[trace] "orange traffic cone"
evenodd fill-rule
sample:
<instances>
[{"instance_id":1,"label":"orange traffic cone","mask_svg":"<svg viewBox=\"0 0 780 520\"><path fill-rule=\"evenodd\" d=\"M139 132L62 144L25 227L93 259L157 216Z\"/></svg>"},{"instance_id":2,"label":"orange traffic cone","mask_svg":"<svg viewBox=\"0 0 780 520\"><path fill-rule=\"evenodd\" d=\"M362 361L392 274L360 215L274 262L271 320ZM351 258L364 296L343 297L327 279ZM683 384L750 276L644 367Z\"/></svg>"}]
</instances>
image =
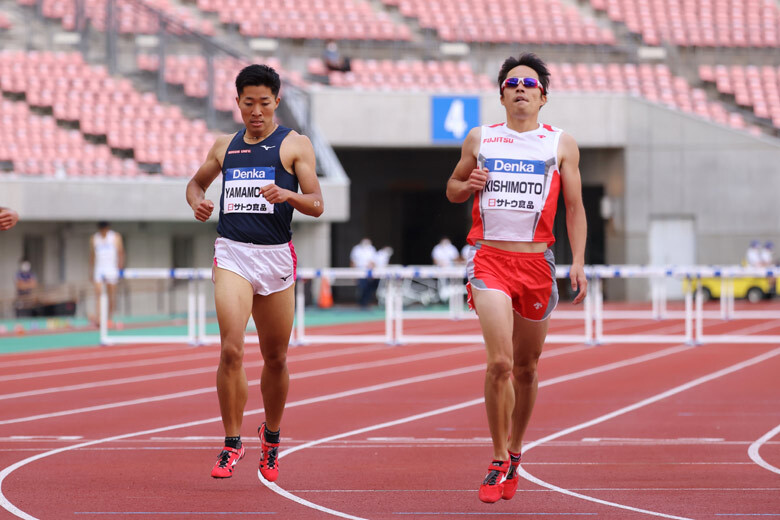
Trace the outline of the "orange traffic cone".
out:
<instances>
[{"instance_id":1,"label":"orange traffic cone","mask_svg":"<svg viewBox=\"0 0 780 520\"><path fill-rule=\"evenodd\" d=\"M319 298L318 303L319 307L325 309L333 307L333 298L331 288L329 281L327 277L321 278Z\"/></svg>"}]
</instances>

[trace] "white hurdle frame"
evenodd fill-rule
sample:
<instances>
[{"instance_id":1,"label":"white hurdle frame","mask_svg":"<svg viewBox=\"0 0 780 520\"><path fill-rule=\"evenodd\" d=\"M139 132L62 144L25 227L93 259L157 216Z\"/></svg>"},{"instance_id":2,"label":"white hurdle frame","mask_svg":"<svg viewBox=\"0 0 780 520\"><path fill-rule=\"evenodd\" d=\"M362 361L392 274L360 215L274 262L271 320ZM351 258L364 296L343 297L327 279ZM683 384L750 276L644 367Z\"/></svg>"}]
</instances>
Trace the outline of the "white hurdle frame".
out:
<instances>
[{"instance_id":1,"label":"white hurdle frame","mask_svg":"<svg viewBox=\"0 0 780 520\"><path fill-rule=\"evenodd\" d=\"M780 343L780 335L707 335L704 329L704 319L780 319L780 311L734 311L734 277L769 277L778 276L774 268L748 268L740 266L674 266L598 265L585 267L590 283L582 311L554 311L552 318L584 319L584 334L549 334L546 342L599 344L610 343ZM291 344L298 345L317 343L383 343L394 345L413 343L482 343L483 337L477 334L408 334L404 332L404 321L426 319L475 319L475 313L463 309L462 291L451 291L449 310L443 311L404 311L400 283L407 278L441 278L462 282L466 275L464 267L441 268L433 266L413 267L395 266L373 270L348 268L315 269L303 268L298 270L296 289L296 322L291 334ZM330 280L372 278L386 281L385 323L384 334L358 334L314 335L306 333L304 282L322 278ZM211 278L211 268L195 269L125 269L120 274L123 279L188 279L188 314L186 335L111 335L108 329L108 298L104 283L100 296L100 341L102 345L149 343L184 343L195 345L219 343L219 336L206 334L206 299L204 283ZM615 310L605 311L603 301L603 280L612 278L649 279L651 286L652 311ZM604 334L604 319L671 319L685 319L685 334ZM701 283L692 291L692 282L705 277L721 278L723 284L719 311L704 311ZM668 312L666 308L666 293L662 283L667 277L687 281L684 297L685 311ZM557 266L556 273L557 278L569 278L569 266ZM247 334L246 343L257 343L256 334Z\"/></svg>"}]
</instances>

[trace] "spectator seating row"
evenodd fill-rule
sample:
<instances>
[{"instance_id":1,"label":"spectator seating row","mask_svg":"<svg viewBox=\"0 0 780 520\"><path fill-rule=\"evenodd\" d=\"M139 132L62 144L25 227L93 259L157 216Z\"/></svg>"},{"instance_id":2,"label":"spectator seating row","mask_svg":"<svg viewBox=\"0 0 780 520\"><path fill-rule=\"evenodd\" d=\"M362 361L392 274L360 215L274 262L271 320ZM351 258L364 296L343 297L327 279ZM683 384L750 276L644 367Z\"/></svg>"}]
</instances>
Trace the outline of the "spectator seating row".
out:
<instances>
[{"instance_id":1,"label":"spectator seating row","mask_svg":"<svg viewBox=\"0 0 780 520\"><path fill-rule=\"evenodd\" d=\"M576 7L563 5L560 0L546 0L542 2L527 2L519 9L516 0L382 0L384 4L396 6L405 17L417 19L422 28L436 31L441 39L450 42L456 41L502 43L562 44L587 45L614 45L615 38L611 30L599 27L594 19L583 17Z\"/></svg>"},{"instance_id":2,"label":"spectator seating row","mask_svg":"<svg viewBox=\"0 0 780 520\"><path fill-rule=\"evenodd\" d=\"M96 144L86 141L82 133L75 129L67 130L58 126L56 119L49 115L40 115L33 113L25 102L0 99L0 162L12 162L14 173L30 175L53 177L73 176L78 177L111 176L133 177L139 175L140 171L136 162L132 159L121 159L113 155L110 148L103 144Z\"/></svg>"},{"instance_id":3,"label":"spectator seating row","mask_svg":"<svg viewBox=\"0 0 780 520\"><path fill-rule=\"evenodd\" d=\"M728 111L722 103L708 100L706 92L701 89L693 88L684 77L673 76L666 64L580 64L561 63L548 65L551 73L550 90L552 96L556 92L591 92L624 93L641 97L687 113L691 113L720 124L747 130L754 134L762 133L758 127L747 125L741 114Z\"/></svg>"},{"instance_id":4,"label":"spectator seating row","mask_svg":"<svg viewBox=\"0 0 780 520\"><path fill-rule=\"evenodd\" d=\"M165 81L172 85L181 86L186 96L196 98L204 98L208 96L207 65L206 58L196 55L170 55L166 57L165 70ZM235 80L237 73L249 63L230 57L222 57L214 59L214 76L215 80L214 97L214 107L221 111L232 112L234 120L238 123L242 122L235 100L236 95ZM303 79L298 71L288 71L283 68L278 58L272 57L267 58L257 57L255 62L269 65L279 73L283 80L299 86L303 84ZM152 72L156 72L159 68L159 59L157 55L145 54L139 54L137 58L137 65L140 70Z\"/></svg>"},{"instance_id":5,"label":"spectator seating row","mask_svg":"<svg viewBox=\"0 0 780 520\"><path fill-rule=\"evenodd\" d=\"M128 0L115 0L117 28L120 33L127 34L157 34L159 30L158 18L149 11ZM209 35L215 35L215 28L210 21L197 17L185 8L175 5L169 0L145 0L147 5L162 12L169 17L189 29ZM41 13L47 18L60 20L64 30L76 30L77 17L76 8L76 0L17 0L19 4L32 6L41 1ZM83 0L85 13L92 26L101 32L106 30L107 0ZM175 34L179 32L176 28L169 28L170 32Z\"/></svg>"},{"instance_id":6,"label":"spectator seating row","mask_svg":"<svg viewBox=\"0 0 780 520\"><path fill-rule=\"evenodd\" d=\"M407 60L397 61L389 60L357 59L351 60L351 72L327 71L321 59L310 59L308 65L308 74L321 76L327 75L331 86L372 90L420 90L446 92L480 91L491 88L493 81L485 75L475 73L468 62Z\"/></svg>"},{"instance_id":7,"label":"spectator seating row","mask_svg":"<svg viewBox=\"0 0 780 520\"><path fill-rule=\"evenodd\" d=\"M703 65L699 66L699 77L703 82L714 84L720 93L734 96L735 102L740 106L752 108L756 116L765 119L770 119L775 127L780 128L780 67L768 66L716 65L718 66Z\"/></svg>"},{"instance_id":8,"label":"spectator seating row","mask_svg":"<svg viewBox=\"0 0 780 520\"><path fill-rule=\"evenodd\" d=\"M658 45L665 41L678 46L707 47L766 47L775 48L780 46L780 8L775 0L591 0L591 5L598 10L605 11L613 21L624 23L631 32L641 35L644 42L650 45Z\"/></svg>"},{"instance_id":9,"label":"spectator seating row","mask_svg":"<svg viewBox=\"0 0 780 520\"><path fill-rule=\"evenodd\" d=\"M193 173L189 165L203 160L214 138L202 120L191 120L183 116L178 106L166 106L159 103L155 95L150 93L142 94L135 90L129 80L110 77L103 66L86 65L80 53L68 53L1 51L0 56L0 89L5 92L25 95L29 106L51 109L56 119L77 122L82 133L105 137L110 148L132 151L138 163L163 164L162 174L173 176L187 176Z\"/></svg>"},{"instance_id":10,"label":"spectator seating row","mask_svg":"<svg viewBox=\"0 0 780 520\"><path fill-rule=\"evenodd\" d=\"M209 13L217 13L222 24L237 24L240 34L249 37L316 39L400 41L408 41L412 38L408 26L395 23L386 12L376 12L366 0L276 0L272 1L242 0L197 0L198 7L203 11Z\"/></svg>"}]
</instances>

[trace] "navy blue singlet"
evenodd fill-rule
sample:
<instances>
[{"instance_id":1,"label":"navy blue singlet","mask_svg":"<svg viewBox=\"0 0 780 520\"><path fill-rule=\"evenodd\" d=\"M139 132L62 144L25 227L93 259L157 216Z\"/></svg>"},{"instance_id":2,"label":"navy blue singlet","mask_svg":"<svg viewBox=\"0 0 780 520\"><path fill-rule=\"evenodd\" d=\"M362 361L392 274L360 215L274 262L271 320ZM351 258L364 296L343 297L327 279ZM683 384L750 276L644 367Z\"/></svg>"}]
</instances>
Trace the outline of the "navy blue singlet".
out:
<instances>
[{"instance_id":1,"label":"navy blue singlet","mask_svg":"<svg viewBox=\"0 0 780 520\"><path fill-rule=\"evenodd\" d=\"M244 140L245 129L237 133L228 146L223 163L223 185L220 200L220 211L217 231L220 236L240 242L265 245L284 244L292 239L291 223L293 208L288 202L277 204L269 204L260 193L261 186L272 183L294 192L298 192L298 182L296 177L284 169L280 156L281 143L292 129L279 125L273 133L257 144L247 144Z\"/></svg>"}]
</instances>

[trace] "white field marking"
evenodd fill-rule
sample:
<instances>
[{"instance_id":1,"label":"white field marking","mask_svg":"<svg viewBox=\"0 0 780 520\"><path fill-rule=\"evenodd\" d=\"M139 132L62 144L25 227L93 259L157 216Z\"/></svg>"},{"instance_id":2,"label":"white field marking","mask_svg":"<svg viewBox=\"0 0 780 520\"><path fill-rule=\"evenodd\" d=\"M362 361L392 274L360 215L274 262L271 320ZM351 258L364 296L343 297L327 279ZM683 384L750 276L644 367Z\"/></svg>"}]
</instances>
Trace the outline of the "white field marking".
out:
<instances>
[{"instance_id":1,"label":"white field marking","mask_svg":"<svg viewBox=\"0 0 780 520\"><path fill-rule=\"evenodd\" d=\"M338 434L304 443L279 453L279 459L295 452L332 441L415 421L483 403L484 397L476 399L399 419ZM678 345L653 353L581 371L539 382L540 388L624 367L641 363L694 348L687 345ZM344 513L328 509L295 495L276 484L266 481L258 470L258 479L272 491L301 505L339 516L346 515Z\"/></svg>"},{"instance_id":2,"label":"white field marking","mask_svg":"<svg viewBox=\"0 0 780 520\"><path fill-rule=\"evenodd\" d=\"M193 396L213 392L215 387L211 386L202 388L162 395L91 406L11 419L0 420L0 426L64 416L144 404L166 400ZM291 380L303 379L309 377L338 373L367 368L381 367L393 364L389 361L376 361L316 370L289 375ZM576 345L569 347L563 347L554 349L542 357L551 357L594 348L588 345ZM260 384L260 379L247 381L249 386L255 386ZM421 356L427 356L431 353L407 356L407 358L414 358ZM484 369L485 364L480 364L473 371ZM462 350L476 347L457 347L453 350ZM411 362L407 359L402 362ZM399 358L395 360L397 364Z\"/></svg>"},{"instance_id":3,"label":"white field marking","mask_svg":"<svg viewBox=\"0 0 780 520\"><path fill-rule=\"evenodd\" d=\"M65 452L109 442L185 428L221 422L223 418L219 416L206 419L113 436L59 448L35 455L22 460L7 467L0 471L0 506L20 518L27 520L38 520L38 519L20 510L9 501L2 492L2 484L6 477L19 468L41 459ZM476 370L484 370L484 364L477 365L398 380L315 397L292 402L286 404L286 409L358 395L397 387L470 373ZM244 417L264 413L264 408L245 411Z\"/></svg>"},{"instance_id":4,"label":"white field marking","mask_svg":"<svg viewBox=\"0 0 780 520\"><path fill-rule=\"evenodd\" d=\"M220 354L219 350L213 350L210 352L200 352L202 353L186 356L173 356L162 358L138 360L138 361L85 366L26 373L0 376L0 382L34 378L47 376L51 376L107 370L154 365L164 363L180 363L186 361L195 361L203 359L214 358L218 359ZM373 344L360 347L353 347L342 349L339 352L346 353L352 353L365 352L373 350L390 349L387 345L379 345ZM328 356L332 351L319 353L320 356ZM311 356L316 356L316 353L312 353ZM310 359L316 359L316 357L311 357Z\"/></svg>"},{"instance_id":5,"label":"white field marking","mask_svg":"<svg viewBox=\"0 0 780 520\"><path fill-rule=\"evenodd\" d=\"M11 368L23 366L46 364L61 362L79 361L97 358L103 359L113 357L119 357L140 354L156 353L168 351L180 350L184 351L193 350L193 347L177 345L178 346L162 346L127 348L120 350L114 350L119 347L112 347L109 349L98 347L86 347L95 349L94 352L79 354L66 354L58 356L50 356L40 357L50 351L37 351L29 352L30 355L37 356L27 359L22 359L0 363L0 368Z\"/></svg>"},{"instance_id":6,"label":"white field marking","mask_svg":"<svg viewBox=\"0 0 780 520\"><path fill-rule=\"evenodd\" d=\"M478 491L478 488L468 489L432 489L429 488L425 489L310 489L290 490L291 493L404 493L421 493L442 492L473 493ZM780 488L650 488L571 488L580 491L619 491L658 492L681 491L752 491L756 492L775 491L780 491ZM521 492L526 493L536 492L539 493L553 493L554 491L547 489L525 489Z\"/></svg>"},{"instance_id":7,"label":"white field marking","mask_svg":"<svg viewBox=\"0 0 780 520\"><path fill-rule=\"evenodd\" d=\"M206 367L174 371L122 378L71 385L57 387L53 387L7 394L0 394L0 400L4 400L46 394L97 388L132 383L141 382L214 372L216 368L212 365ZM288 356L288 362L306 361L334 357L351 354L369 352L390 348L386 346L368 346L366 347L352 347L343 349ZM263 366L263 361L247 362L243 363L244 368L255 368Z\"/></svg>"},{"instance_id":8,"label":"white field marking","mask_svg":"<svg viewBox=\"0 0 780 520\"><path fill-rule=\"evenodd\" d=\"M219 351L212 351L186 356L179 355L153 359L146 359L126 362L112 363L57 369L0 376L0 382L13 381L43 377L82 373L88 372L146 366L167 363L180 363L184 361L193 361L211 358L219 358Z\"/></svg>"},{"instance_id":9,"label":"white field marking","mask_svg":"<svg viewBox=\"0 0 780 520\"><path fill-rule=\"evenodd\" d=\"M37 460L64 452L114 441L135 437L154 434L172 430L218 422L222 420L221 416L207 419L114 436L64 447L38 454L27 458L3 469L0 473L0 505L16 516L28 520L39 520L20 510L9 501L2 492L2 484L6 477L17 469ZM352 396L406 385L470 373L476 370L484 370L485 364L478 365L390 382L287 403L285 409ZM552 357L595 347L584 345L558 348L547 353L547 357ZM261 408L244 412L244 417L262 413L265 409ZM672 348L659 352L666 352L666 356L676 349ZM632 364L631 360L625 360L625 366ZM475 403L483 402L484 398L479 398ZM539 386L546 386L546 382L541 382ZM574 373L573 378L580 377ZM611 363L610 369L615 368Z\"/></svg>"},{"instance_id":10,"label":"white field marking","mask_svg":"<svg viewBox=\"0 0 780 520\"><path fill-rule=\"evenodd\" d=\"M0 420L0 425L13 424L51 418L136 405L204 394L214 392L214 386L201 388L168 394L85 407L11 419ZM345 365L324 369L319 369L290 375L291 380L305 379L306 378L348 372L364 369L381 367L435 358L456 353L469 352L475 348L469 346L406 356L390 360L382 360ZM260 384L261 380L257 379L248 381L248 386L255 386ZM484 364L474 366L479 367L484 368Z\"/></svg>"},{"instance_id":11,"label":"white field marking","mask_svg":"<svg viewBox=\"0 0 780 520\"><path fill-rule=\"evenodd\" d=\"M780 474L780 468L772 465L767 462L760 456L759 451L760 447L780 432L780 424L751 444L748 450L748 454L753 461L760 466L774 473Z\"/></svg>"},{"instance_id":12,"label":"white field marking","mask_svg":"<svg viewBox=\"0 0 780 520\"><path fill-rule=\"evenodd\" d=\"M700 385L765 361L780 354L780 347L771 351L693 380L651 397L589 421L573 426L532 442L523 447L523 454L528 451L549 441L595 425L657 402L666 398L680 393ZM650 511L604 500L574 492L544 481L532 475L520 466L517 473L524 478L543 487L577 498L609 506L666 518L671 518L679 520L692 520L687 518Z\"/></svg>"}]
</instances>

